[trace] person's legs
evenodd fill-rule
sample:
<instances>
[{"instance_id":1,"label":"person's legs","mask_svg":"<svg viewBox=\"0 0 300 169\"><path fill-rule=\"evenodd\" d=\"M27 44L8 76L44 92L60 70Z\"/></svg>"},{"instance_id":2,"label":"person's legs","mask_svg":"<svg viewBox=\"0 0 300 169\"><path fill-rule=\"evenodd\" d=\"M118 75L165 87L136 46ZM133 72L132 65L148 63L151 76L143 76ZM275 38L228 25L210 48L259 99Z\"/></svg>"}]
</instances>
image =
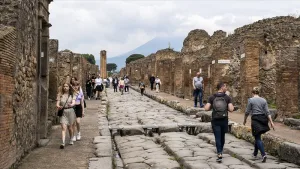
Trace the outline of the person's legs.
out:
<instances>
[{"instance_id":1,"label":"person's legs","mask_svg":"<svg viewBox=\"0 0 300 169\"><path fill-rule=\"evenodd\" d=\"M257 147L260 151L263 158L265 155L266 155L264 150L264 146L262 141L261 138L261 134L259 134L255 136L255 142Z\"/></svg>"},{"instance_id":2,"label":"person's legs","mask_svg":"<svg viewBox=\"0 0 300 169\"><path fill-rule=\"evenodd\" d=\"M197 107L197 99L199 95L199 90L197 89L195 89L193 93L194 97L194 107Z\"/></svg>"},{"instance_id":3,"label":"person's legs","mask_svg":"<svg viewBox=\"0 0 300 169\"><path fill-rule=\"evenodd\" d=\"M223 152L224 144L225 144L225 140L226 128L224 127L228 126L224 124L221 128L221 139L220 137L221 145L221 152ZM226 121L224 121L224 123L229 123Z\"/></svg>"},{"instance_id":4,"label":"person's legs","mask_svg":"<svg viewBox=\"0 0 300 169\"><path fill-rule=\"evenodd\" d=\"M199 91L199 105L201 108L204 107L202 100L203 98L203 91L201 88Z\"/></svg>"},{"instance_id":5,"label":"person's legs","mask_svg":"<svg viewBox=\"0 0 300 169\"><path fill-rule=\"evenodd\" d=\"M213 125L213 131L215 138L216 147L217 151L217 154L222 154L222 146L221 139L222 135L221 131L221 127L217 125Z\"/></svg>"},{"instance_id":6,"label":"person's legs","mask_svg":"<svg viewBox=\"0 0 300 169\"><path fill-rule=\"evenodd\" d=\"M77 130L76 140L80 140L81 138L80 125L81 118L76 118L76 122Z\"/></svg>"},{"instance_id":7,"label":"person's legs","mask_svg":"<svg viewBox=\"0 0 300 169\"><path fill-rule=\"evenodd\" d=\"M63 149L65 145L65 139L66 135L67 125L65 124L61 124L62 132L62 143L60 147L62 149Z\"/></svg>"},{"instance_id":8,"label":"person's legs","mask_svg":"<svg viewBox=\"0 0 300 169\"><path fill-rule=\"evenodd\" d=\"M74 133L73 134L74 130L73 132L73 127L75 123L74 123L68 126L68 128L70 137L70 141L69 144L72 145L73 145L73 141L72 140Z\"/></svg>"},{"instance_id":9,"label":"person's legs","mask_svg":"<svg viewBox=\"0 0 300 169\"><path fill-rule=\"evenodd\" d=\"M141 89L141 91L142 97L144 94L145 89Z\"/></svg>"},{"instance_id":10,"label":"person's legs","mask_svg":"<svg viewBox=\"0 0 300 169\"><path fill-rule=\"evenodd\" d=\"M151 89L152 91L154 87L154 83L151 83Z\"/></svg>"}]
</instances>

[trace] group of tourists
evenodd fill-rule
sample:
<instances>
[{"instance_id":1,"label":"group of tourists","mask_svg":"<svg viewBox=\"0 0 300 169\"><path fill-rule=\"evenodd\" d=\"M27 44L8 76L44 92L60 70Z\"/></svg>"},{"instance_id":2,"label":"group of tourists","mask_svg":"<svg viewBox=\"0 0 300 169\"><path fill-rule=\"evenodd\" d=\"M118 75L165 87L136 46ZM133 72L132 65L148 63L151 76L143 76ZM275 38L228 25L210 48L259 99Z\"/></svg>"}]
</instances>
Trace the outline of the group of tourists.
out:
<instances>
[{"instance_id":1,"label":"group of tourists","mask_svg":"<svg viewBox=\"0 0 300 169\"><path fill-rule=\"evenodd\" d=\"M154 85L155 83L155 88L157 93L160 92L160 88L162 83L161 82L160 78L158 76L154 77L153 74L149 79L150 84L151 88L151 90L154 90ZM146 84L145 83L141 81L139 84L140 92L143 97L146 88Z\"/></svg>"},{"instance_id":2,"label":"group of tourists","mask_svg":"<svg viewBox=\"0 0 300 169\"><path fill-rule=\"evenodd\" d=\"M56 106L58 110L57 115L59 116L62 129L62 142L60 146L61 149L64 149L65 145L66 135L67 128L68 129L70 138L69 143L71 145L73 145L75 141L77 141L81 140L80 122L82 117L84 117L85 112L84 107L85 109L84 95L82 89L79 82L76 77L72 77L70 83L69 82L65 82L59 89L57 96L57 101Z\"/></svg>"},{"instance_id":3,"label":"group of tourists","mask_svg":"<svg viewBox=\"0 0 300 169\"><path fill-rule=\"evenodd\" d=\"M217 152L217 162L222 162L222 158L223 150L225 142L225 135L228 131L228 112L234 112L234 107L231 98L227 94L227 87L226 83L219 82L217 86L217 92L208 98L208 102L204 105L202 102L204 87L204 82L199 71L194 78L192 83L193 89L194 103L194 107L197 107L198 98L199 100L199 106L207 111L212 110L212 119L211 123L213 131L215 137L215 141ZM262 162L266 162L267 157L265 152L263 143L260 136L270 130L268 123L270 122L271 127L275 130L274 126L268 106L267 101L263 98L259 96L259 87L254 87L252 91L252 98L249 98L246 110L243 124L245 125L247 121L247 117L251 114L251 122L252 134L255 139L253 157L257 159L258 151L260 151L261 155Z\"/></svg>"},{"instance_id":4,"label":"group of tourists","mask_svg":"<svg viewBox=\"0 0 300 169\"><path fill-rule=\"evenodd\" d=\"M129 91L130 81L128 76L126 76L119 78L116 76L112 78L112 83L114 90L114 92L118 92L118 88L121 93L122 96L124 92L124 90L129 93Z\"/></svg>"},{"instance_id":5,"label":"group of tourists","mask_svg":"<svg viewBox=\"0 0 300 169\"><path fill-rule=\"evenodd\" d=\"M92 99L90 98L96 98L94 99L98 100L100 99L100 95L102 91L103 91L110 86L112 79L113 78L102 78L100 74L95 78L96 77L94 76L91 77L89 75L88 78L86 82L86 88L88 100Z\"/></svg>"}]
</instances>

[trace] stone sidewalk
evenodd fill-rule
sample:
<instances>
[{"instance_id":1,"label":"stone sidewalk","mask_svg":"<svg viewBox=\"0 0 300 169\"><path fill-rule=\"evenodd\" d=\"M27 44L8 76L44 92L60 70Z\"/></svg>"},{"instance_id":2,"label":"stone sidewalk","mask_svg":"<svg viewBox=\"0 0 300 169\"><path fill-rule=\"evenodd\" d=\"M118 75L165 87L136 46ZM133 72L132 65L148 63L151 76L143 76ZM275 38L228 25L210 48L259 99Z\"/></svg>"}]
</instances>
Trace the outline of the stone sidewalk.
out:
<instances>
[{"instance_id":1,"label":"stone sidewalk","mask_svg":"<svg viewBox=\"0 0 300 169\"><path fill-rule=\"evenodd\" d=\"M37 148L24 158L20 164L19 169L87 169L89 164L89 158L95 157L94 152L94 146L93 141L95 136L99 136L98 123L97 115L98 107L101 101L90 101L86 100L87 105L86 114L82 121L81 129L82 137L81 141L77 141L72 145L68 145L69 138L67 134L66 141L66 145L65 149L59 149L61 142L61 129L59 125L53 127L49 143L45 147Z\"/></svg>"}]
</instances>

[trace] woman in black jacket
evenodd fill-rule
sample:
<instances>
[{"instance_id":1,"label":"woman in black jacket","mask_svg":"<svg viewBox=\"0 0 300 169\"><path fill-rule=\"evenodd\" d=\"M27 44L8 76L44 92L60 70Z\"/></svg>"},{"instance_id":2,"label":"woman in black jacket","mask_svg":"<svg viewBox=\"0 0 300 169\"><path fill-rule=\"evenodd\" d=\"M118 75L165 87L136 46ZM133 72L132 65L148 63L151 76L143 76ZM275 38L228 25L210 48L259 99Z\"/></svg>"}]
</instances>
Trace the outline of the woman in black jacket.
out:
<instances>
[{"instance_id":1,"label":"woman in black jacket","mask_svg":"<svg viewBox=\"0 0 300 169\"><path fill-rule=\"evenodd\" d=\"M244 120L244 126L246 124L247 118L251 113L251 122L252 134L255 138L254 151L253 156L257 158L258 150L260 150L262 157L262 162L266 162L267 157L265 152L263 143L260 136L270 130L268 123L270 121L271 126L275 131L273 122L270 113L268 109L268 105L265 99L259 96L259 89L258 87L254 87L252 91L252 93L253 97L248 100L248 102Z\"/></svg>"}]
</instances>

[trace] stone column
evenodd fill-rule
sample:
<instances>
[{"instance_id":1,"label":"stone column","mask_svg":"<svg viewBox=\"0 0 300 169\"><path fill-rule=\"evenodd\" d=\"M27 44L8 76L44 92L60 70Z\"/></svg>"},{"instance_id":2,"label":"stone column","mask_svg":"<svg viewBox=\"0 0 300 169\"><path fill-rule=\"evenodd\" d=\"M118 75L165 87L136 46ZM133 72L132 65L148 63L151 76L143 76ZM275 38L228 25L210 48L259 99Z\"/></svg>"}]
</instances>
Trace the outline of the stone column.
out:
<instances>
[{"instance_id":1,"label":"stone column","mask_svg":"<svg viewBox=\"0 0 300 169\"><path fill-rule=\"evenodd\" d=\"M276 81L276 103L277 113L279 116L279 118L291 117L298 114L299 115L298 105L299 101L299 66L298 59L300 55L299 54L299 47L290 47L286 46L276 51L277 58L276 59L276 76L277 74Z\"/></svg>"},{"instance_id":2,"label":"stone column","mask_svg":"<svg viewBox=\"0 0 300 169\"><path fill-rule=\"evenodd\" d=\"M254 38L245 38L240 47L240 69L241 77L240 75L241 97L241 112L243 112L244 114L247 104L248 100L252 95L252 91L253 87L258 86L259 86L259 60L260 50L258 41Z\"/></svg>"},{"instance_id":3,"label":"stone column","mask_svg":"<svg viewBox=\"0 0 300 169\"><path fill-rule=\"evenodd\" d=\"M107 70L106 66L107 62L106 57L106 51L104 50L103 49L100 53L100 73L102 78L107 78Z\"/></svg>"}]
</instances>

